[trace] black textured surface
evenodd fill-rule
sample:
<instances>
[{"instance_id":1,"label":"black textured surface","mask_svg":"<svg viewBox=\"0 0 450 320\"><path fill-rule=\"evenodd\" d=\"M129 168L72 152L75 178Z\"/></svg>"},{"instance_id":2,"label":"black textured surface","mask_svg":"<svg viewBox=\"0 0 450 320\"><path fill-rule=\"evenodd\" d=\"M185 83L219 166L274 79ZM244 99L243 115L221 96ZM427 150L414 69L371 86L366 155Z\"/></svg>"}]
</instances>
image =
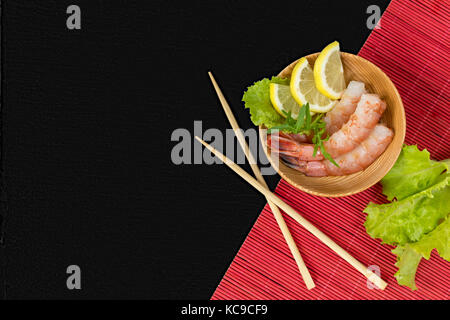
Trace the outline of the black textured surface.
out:
<instances>
[{"instance_id":1,"label":"black textured surface","mask_svg":"<svg viewBox=\"0 0 450 320\"><path fill-rule=\"evenodd\" d=\"M203 120L203 128L230 128L207 77L207 71L213 71L243 128L253 127L240 101L244 89L256 80L275 74L293 60L320 49L333 40L339 40L343 51L357 53L371 31L366 28L367 5L379 4L383 11L389 1L297 1L290 3L250 1L75 1L82 9L82 30L72 31L66 29L66 8L72 1L49 1L9 0L2 3L3 72L2 93L2 184L6 185L7 207L3 200L2 216L6 216L4 239L0 254L0 296L7 298L92 298L209 299L265 203L264 199L224 166L191 165L176 166L171 163L170 152L175 143L169 140L174 128L186 128L193 132L193 120ZM69 291L66 287L66 267L71 264L80 265L82 272L82 291ZM272 188L277 184L278 176L268 178Z\"/></svg>"}]
</instances>

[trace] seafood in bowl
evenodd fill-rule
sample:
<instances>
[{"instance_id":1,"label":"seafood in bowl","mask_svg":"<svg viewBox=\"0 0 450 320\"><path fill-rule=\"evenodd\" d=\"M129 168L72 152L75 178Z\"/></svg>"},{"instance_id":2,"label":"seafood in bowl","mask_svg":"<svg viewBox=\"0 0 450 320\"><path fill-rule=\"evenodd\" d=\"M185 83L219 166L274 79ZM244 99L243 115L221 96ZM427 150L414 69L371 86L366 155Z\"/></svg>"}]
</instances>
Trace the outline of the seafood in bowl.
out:
<instances>
[{"instance_id":1,"label":"seafood in bowl","mask_svg":"<svg viewBox=\"0 0 450 320\"><path fill-rule=\"evenodd\" d=\"M405 136L406 127L404 110L400 95L389 77L379 68L365 59L352 54L340 52L338 46L334 42L334 51L340 57L329 60L343 64L333 68L326 68L327 60L321 57L333 44L328 46L320 53L311 54L292 63L283 69L277 76L258 81L248 88L243 97L245 107L249 109L252 122L259 127L260 137L266 153L272 165L282 178L295 187L314 195L333 197L340 197L361 192L379 181L393 166L401 151ZM341 74L327 75L326 70L342 70ZM334 76L342 79L332 81ZM318 63L322 65L316 73ZM322 78L316 81L317 74ZM333 83L338 85L331 89ZM330 85L324 84L328 80Z\"/></svg>"},{"instance_id":2,"label":"seafood in bowl","mask_svg":"<svg viewBox=\"0 0 450 320\"><path fill-rule=\"evenodd\" d=\"M319 177L326 176L338 176L351 174L365 169L384 151L392 140L393 136L393 131L382 124L377 124L366 139L353 150L340 156L335 159L339 166L336 166L328 160L324 160L323 157L318 156L316 159L306 160L302 160L299 157L282 154L281 157L285 164L309 176L315 176Z\"/></svg>"},{"instance_id":3,"label":"seafood in bowl","mask_svg":"<svg viewBox=\"0 0 450 320\"><path fill-rule=\"evenodd\" d=\"M365 94L364 82L352 81L344 92L340 101L336 105L324 118L326 125L325 134L330 138L323 142L325 149L333 159L335 163L325 159L319 150L314 154L314 146L310 138L303 134L281 134L277 133L268 135L267 144L271 151L279 155L285 164L309 176L337 176L351 174L365 169L386 149L393 137L393 131L384 125L378 123L386 107L386 103L375 94Z\"/></svg>"}]
</instances>

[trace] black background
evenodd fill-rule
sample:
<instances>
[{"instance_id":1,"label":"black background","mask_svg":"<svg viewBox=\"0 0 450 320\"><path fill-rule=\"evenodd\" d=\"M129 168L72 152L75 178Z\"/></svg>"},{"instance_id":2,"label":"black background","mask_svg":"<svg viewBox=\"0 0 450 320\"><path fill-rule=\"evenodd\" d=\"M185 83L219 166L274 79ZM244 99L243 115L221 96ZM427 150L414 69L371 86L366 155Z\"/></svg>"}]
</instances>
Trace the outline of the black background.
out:
<instances>
[{"instance_id":1,"label":"black background","mask_svg":"<svg viewBox=\"0 0 450 320\"><path fill-rule=\"evenodd\" d=\"M339 39L343 51L357 53L370 33L366 26L367 5L378 4L384 11L389 1L236 1L118 1L2 0L2 136L3 234L1 250L0 298L98 298L209 299L265 203L264 199L225 167L217 165L172 165L170 154L175 143L170 140L174 128L185 128L193 132L193 120L203 120L203 129L217 128L223 131L229 127L206 73L212 69L243 129L252 127L249 117L240 100L244 89L255 81L275 74L292 61L304 55L319 51L328 43ZM80 265L82 272L82 290L69 291L66 287L66 267L72 264ZM66 27L66 7L71 4L80 5L82 12L82 29L70 31ZM275 188L279 176L268 177L270 187Z\"/></svg>"}]
</instances>

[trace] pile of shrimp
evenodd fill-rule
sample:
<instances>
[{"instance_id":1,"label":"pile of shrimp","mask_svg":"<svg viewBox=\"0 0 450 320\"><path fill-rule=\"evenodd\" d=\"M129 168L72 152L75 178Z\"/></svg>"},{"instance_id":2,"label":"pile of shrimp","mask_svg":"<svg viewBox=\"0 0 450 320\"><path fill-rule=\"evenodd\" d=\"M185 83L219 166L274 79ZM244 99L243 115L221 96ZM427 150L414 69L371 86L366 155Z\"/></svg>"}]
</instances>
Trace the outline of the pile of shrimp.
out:
<instances>
[{"instance_id":1,"label":"pile of shrimp","mask_svg":"<svg viewBox=\"0 0 450 320\"><path fill-rule=\"evenodd\" d=\"M328 141L324 141L324 147L339 166L339 167L324 158L319 149L314 157L314 146L311 142L311 136L296 134L288 134L281 132L269 135L267 139L267 143L272 152L277 153L287 165L309 176L339 176L351 174L365 169L380 156L391 142L394 134L392 130L383 124L379 123L381 117L386 108L386 104L377 94L370 94L366 92L364 83L356 81L351 81L342 96L333 109L325 115L324 120L326 124L326 132L329 136Z\"/></svg>"}]
</instances>

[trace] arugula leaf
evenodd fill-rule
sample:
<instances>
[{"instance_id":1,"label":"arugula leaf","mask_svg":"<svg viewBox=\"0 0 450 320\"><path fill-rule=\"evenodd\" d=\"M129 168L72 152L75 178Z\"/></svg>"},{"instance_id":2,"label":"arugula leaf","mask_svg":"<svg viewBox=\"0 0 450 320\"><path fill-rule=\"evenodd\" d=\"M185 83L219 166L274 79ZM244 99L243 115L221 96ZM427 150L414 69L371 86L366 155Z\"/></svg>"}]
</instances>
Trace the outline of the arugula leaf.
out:
<instances>
[{"instance_id":1,"label":"arugula leaf","mask_svg":"<svg viewBox=\"0 0 450 320\"><path fill-rule=\"evenodd\" d=\"M441 219L445 218L450 211L450 178L450 174L443 174L438 179L434 185L420 192L406 198L402 200L380 205L369 203L364 212L368 213L365 224L366 230L371 237L375 238L380 238L384 243L401 245L420 240L422 236L436 228Z\"/></svg>"},{"instance_id":2,"label":"arugula leaf","mask_svg":"<svg viewBox=\"0 0 450 320\"><path fill-rule=\"evenodd\" d=\"M403 247L401 246L396 247L392 252L397 255L397 261L395 265L398 269L394 276L396 277L397 281L400 285L408 286L410 289L415 290L417 289L415 282L415 277L418 266L422 258L422 255L418 253L407 245Z\"/></svg>"},{"instance_id":3,"label":"arugula leaf","mask_svg":"<svg viewBox=\"0 0 450 320\"><path fill-rule=\"evenodd\" d=\"M309 103L306 103L306 105L304 105L305 111L305 126L306 130L311 130L311 116Z\"/></svg>"},{"instance_id":4,"label":"arugula leaf","mask_svg":"<svg viewBox=\"0 0 450 320\"><path fill-rule=\"evenodd\" d=\"M289 84L289 79L284 79L276 77L272 77L270 80L266 78L260 81L256 82L251 86L247 90L244 94L242 100L245 104L245 108L250 109L251 119L256 126L263 125L270 128L284 123L284 119L273 107L270 100L270 83Z\"/></svg>"},{"instance_id":5,"label":"arugula leaf","mask_svg":"<svg viewBox=\"0 0 450 320\"><path fill-rule=\"evenodd\" d=\"M387 196L388 200L392 200L394 198L401 200L419 191L421 191L433 185L442 172L448 169L448 164L444 162L439 162L430 160L430 153L425 149L421 152L416 145L405 145L396 163L386 176L381 181L383 188L383 193Z\"/></svg>"},{"instance_id":6,"label":"arugula leaf","mask_svg":"<svg viewBox=\"0 0 450 320\"><path fill-rule=\"evenodd\" d=\"M340 167L331 156L325 149L323 143L322 139L320 142L320 147L322 155L323 153L324 158L328 160L334 165L337 167Z\"/></svg>"},{"instance_id":7,"label":"arugula leaf","mask_svg":"<svg viewBox=\"0 0 450 320\"><path fill-rule=\"evenodd\" d=\"M306 107L301 107L297 119L297 121L295 127L296 132L299 132L302 128L304 125L305 117L305 113Z\"/></svg>"},{"instance_id":8,"label":"arugula leaf","mask_svg":"<svg viewBox=\"0 0 450 320\"><path fill-rule=\"evenodd\" d=\"M324 122L320 122L319 124L319 122L322 118L324 114L322 112L321 114L317 114L315 117L315 118L311 124L311 127L318 126L318 127L322 125L322 124L326 124Z\"/></svg>"}]
</instances>

